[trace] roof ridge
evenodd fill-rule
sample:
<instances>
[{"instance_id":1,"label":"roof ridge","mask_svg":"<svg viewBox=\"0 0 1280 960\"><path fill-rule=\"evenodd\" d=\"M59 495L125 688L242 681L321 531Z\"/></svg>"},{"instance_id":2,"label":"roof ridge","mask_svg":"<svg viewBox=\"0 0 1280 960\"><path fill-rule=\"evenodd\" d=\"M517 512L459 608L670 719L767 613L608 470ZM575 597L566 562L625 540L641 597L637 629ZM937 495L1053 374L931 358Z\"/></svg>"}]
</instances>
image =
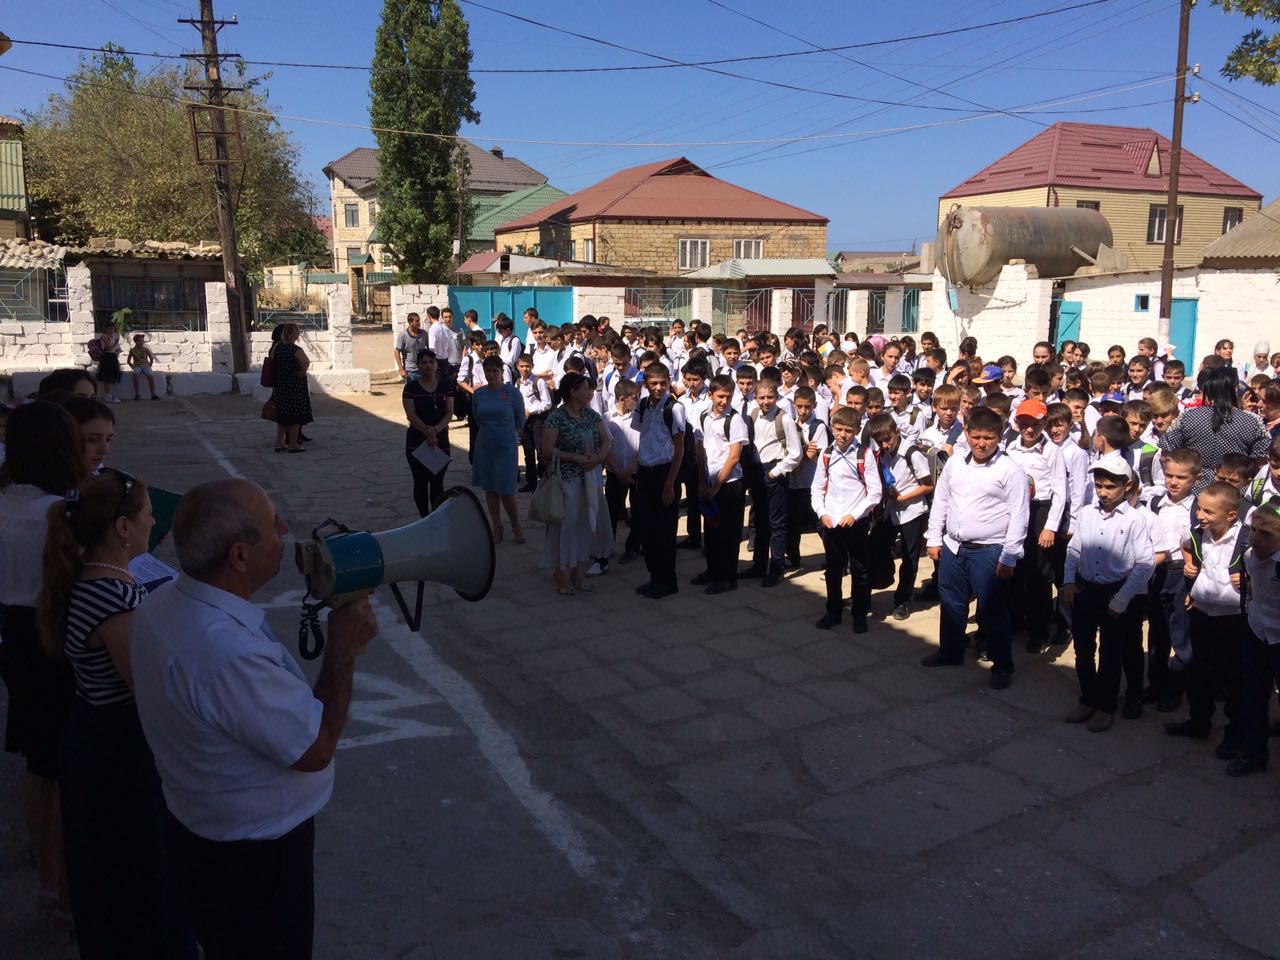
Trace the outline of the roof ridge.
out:
<instances>
[{"instance_id":1,"label":"roof ridge","mask_svg":"<svg viewBox=\"0 0 1280 960\"><path fill-rule=\"evenodd\" d=\"M682 161L697 169L695 165L685 157L681 156L661 163L643 177L638 180L623 192L618 194L598 211L596 217L602 215L629 196L642 185L661 173ZM653 168L654 164L639 165ZM626 171L618 171L622 173Z\"/></svg>"}]
</instances>

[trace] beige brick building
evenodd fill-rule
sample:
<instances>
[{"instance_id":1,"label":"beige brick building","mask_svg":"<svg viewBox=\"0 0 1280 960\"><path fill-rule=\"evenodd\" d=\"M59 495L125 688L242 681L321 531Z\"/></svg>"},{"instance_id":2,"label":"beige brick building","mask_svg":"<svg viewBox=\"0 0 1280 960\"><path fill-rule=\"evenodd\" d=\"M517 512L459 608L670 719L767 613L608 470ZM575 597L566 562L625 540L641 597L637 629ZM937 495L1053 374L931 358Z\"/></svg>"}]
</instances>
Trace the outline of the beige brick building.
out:
<instances>
[{"instance_id":1,"label":"beige brick building","mask_svg":"<svg viewBox=\"0 0 1280 960\"><path fill-rule=\"evenodd\" d=\"M1135 268L1152 269L1161 265L1167 216L1168 167L1171 142L1151 129L1059 122L939 197L937 222L941 223L953 206L1084 207L1097 210L1110 222L1116 250L1126 253ZM1175 239L1175 266L1196 265L1205 247L1260 209L1262 195L1184 148L1181 155L1179 186L1180 221Z\"/></svg>"},{"instance_id":2,"label":"beige brick building","mask_svg":"<svg viewBox=\"0 0 1280 960\"><path fill-rule=\"evenodd\" d=\"M619 171L603 181L496 228L494 239L498 252L526 253L559 260L596 263L663 276L675 276L731 259L825 258L828 218L718 180L683 157Z\"/></svg>"}]
</instances>

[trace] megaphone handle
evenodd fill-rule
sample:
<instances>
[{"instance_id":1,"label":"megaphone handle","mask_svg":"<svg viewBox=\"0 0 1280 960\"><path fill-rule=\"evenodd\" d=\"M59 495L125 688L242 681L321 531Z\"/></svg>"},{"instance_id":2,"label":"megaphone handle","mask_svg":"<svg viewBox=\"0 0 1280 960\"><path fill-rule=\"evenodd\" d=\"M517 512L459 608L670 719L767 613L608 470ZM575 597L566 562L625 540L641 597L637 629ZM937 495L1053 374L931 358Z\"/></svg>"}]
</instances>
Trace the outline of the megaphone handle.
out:
<instances>
[{"instance_id":1,"label":"megaphone handle","mask_svg":"<svg viewBox=\"0 0 1280 960\"><path fill-rule=\"evenodd\" d=\"M325 639L319 623L318 612L322 605L314 605L303 602L298 639L299 654L306 660L313 660L320 656L324 649Z\"/></svg>"}]
</instances>

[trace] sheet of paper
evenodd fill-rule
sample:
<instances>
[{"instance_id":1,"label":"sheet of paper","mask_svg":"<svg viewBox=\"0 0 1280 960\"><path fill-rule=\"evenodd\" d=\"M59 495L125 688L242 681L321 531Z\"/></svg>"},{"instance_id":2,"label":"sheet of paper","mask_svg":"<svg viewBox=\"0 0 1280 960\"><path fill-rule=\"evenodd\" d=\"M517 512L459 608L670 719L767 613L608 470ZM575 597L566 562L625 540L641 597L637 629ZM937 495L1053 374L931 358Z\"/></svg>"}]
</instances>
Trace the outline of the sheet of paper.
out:
<instances>
[{"instance_id":1,"label":"sheet of paper","mask_svg":"<svg viewBox=\"0 0 1280 960\"><path fill-rule=\"evenodd\" d=\"M148 550L153 551L167 535L171 531L178 506L183 495L152 486L148 488L155 523L149 539Z\"/></svg>"},{"instance_id":2,"label":"sheet of paper","mask_svg":"<svg viewBox=\"0 0 1280 960\"><path fill-rule=\"evenodd\" d=\"M136 582L151 591L161 585L177 578L179 572L150 553L143 553L133 559L129 564L129 569Z\"/></svg>"},{"instance_id":3,"label":"sheet of paper","mask_svg":"<svg viewBox=\"0 0 1280 960\"><path fill-rule=\"evenodd\" d=\"M450 455L437 446L433 447L424 442L413 452L412 456L425 466L431 473L436 474L440 473L447 468L451 461Z\"/></svg>"}]
</instances>

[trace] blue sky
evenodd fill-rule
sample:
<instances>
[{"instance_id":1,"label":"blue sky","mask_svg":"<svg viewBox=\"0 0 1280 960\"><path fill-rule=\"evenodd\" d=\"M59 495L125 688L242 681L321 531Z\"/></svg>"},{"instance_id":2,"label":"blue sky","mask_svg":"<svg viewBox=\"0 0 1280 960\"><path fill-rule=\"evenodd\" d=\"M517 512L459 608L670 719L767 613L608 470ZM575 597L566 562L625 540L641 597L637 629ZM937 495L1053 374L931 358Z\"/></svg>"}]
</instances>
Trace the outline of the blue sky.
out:
<instances>
[{"instance_id":1,"label":"blue sky","mask_svg":"<svg viewBox=\"0 0 1280 960\"><path fill-rule=\"evenodd\" d=\"M1178 3L1174 0L1106 0L1096 6L1031 21L916 41L718 67L742 79L688 68L608 73L475 76L481 124L464 132L483 147L499 144L571 192L626 166L682 154L727 180L830 217L829 248L898 249L932 236L937 196L1058 119L1145 126L1169 134ZM959 28L1068 6L1073 1L859 4L834 0L649 0L645 1L483 0L491 7L679 61L742 57L866 42ZM1204 81L1192 82L1205 102L1187 107L1185 146L1272 199L1280 192L1280 90L1246 82L1228 84L1217 71L1250 22L1202 2L1193 13L1190 61L1202 63ZM223 34L223 47L253 59L359 64L369 62L381 4L372 0L217 0L217 15L240 20ZM174 53L195 48L195 30L174 21L196 13L196 0L47 0L3 6L0 28L13 38L93 45L111 41L134 50ZM660 62L463 5L471 26L475 68L617 66ZM279 113L360 125L368 124L368 74L352 71L275 68L268 86ZM323 201L322 167L354 146L375 144L371 132L285 120ZM0 114L35 109L59 83L0 69ZM0 65L65 76L75 67L77 53L17 45L0 60ZM720 142L851 133L857 137L758 146ZM1046 112L954 122L974 114L1044 103ZM518 140L678 144L629 148L522 143ZM821 91L828 95L769 87L750 78ZM851 97L917 104L886 107ZM162 61L139 58L144 68Z\"/></svg>"}]
</instances>

